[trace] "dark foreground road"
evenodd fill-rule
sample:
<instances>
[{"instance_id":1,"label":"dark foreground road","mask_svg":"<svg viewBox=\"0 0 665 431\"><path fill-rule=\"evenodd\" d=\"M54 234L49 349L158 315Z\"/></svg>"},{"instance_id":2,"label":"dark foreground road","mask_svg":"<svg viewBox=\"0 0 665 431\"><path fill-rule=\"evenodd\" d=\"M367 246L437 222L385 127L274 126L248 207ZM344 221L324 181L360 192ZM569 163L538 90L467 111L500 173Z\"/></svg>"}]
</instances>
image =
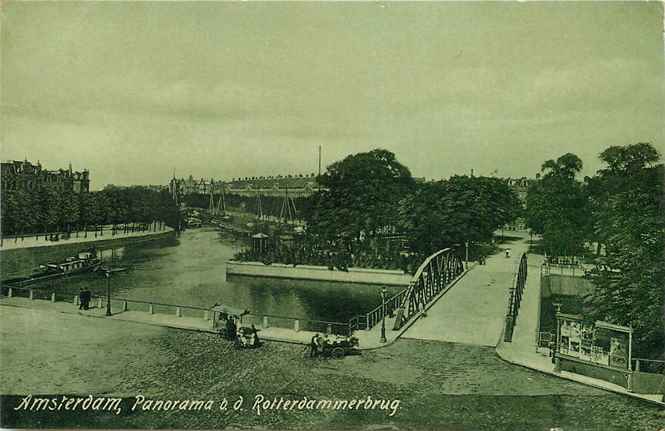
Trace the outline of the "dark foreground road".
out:
<instances>
[{"instance_id":1,"label":"dark foreground road","mask_svg":"<svg viewBox=\"0 0 665 431\"><path fill-rule=\"evenodd\" d=\"M0 306L0 393L12 395L2 398L3 427L167 428L308 429L372 429L501 430L659 430L665 427L665 414L657 407L506 364L495 356L493 349L440 342L401 341L387 348L336 361L303 359L301 346L271 343L256 351L236 351L228 342L208 334L180 331L114 321ZM252 409L256 395L293 400L368 399L400 400L395 414L390 416L392 410L269 410L258 412ZM25 394L46 398L66 396L125 397L120 413L93 411L15 411ZM213 410L130 411L137 394L149 399L174 400L214 400ZM230 402L226 411L219 410L219 403L225 398ZM234 411L231 405L243 397L241 410Z\"/></svg>"}]
</instances>

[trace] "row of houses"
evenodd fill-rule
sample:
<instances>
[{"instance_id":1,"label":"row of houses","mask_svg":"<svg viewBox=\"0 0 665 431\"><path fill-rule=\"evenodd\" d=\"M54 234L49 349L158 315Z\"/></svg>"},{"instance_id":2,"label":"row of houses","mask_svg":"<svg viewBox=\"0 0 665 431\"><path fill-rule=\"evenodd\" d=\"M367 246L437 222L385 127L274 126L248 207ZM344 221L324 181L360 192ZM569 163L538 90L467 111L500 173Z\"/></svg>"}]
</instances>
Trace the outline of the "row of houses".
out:
<instances>
[{"instance_id":1,"label":"row of houses","mask_svg":"<svg viewBox=\"0 0 665 431\"><path fill-rule=\"evenodd\" d=\"M216 180L212 178L208 180L203 178L195 179L191 175L187 178L172 178L169 184L170 194L176 194L180 196L194 194L233 194L243 196L282 196L286 193L293 197L306 197L314 193L318 188L315 174L284 175L234 178L229 181Z\"/></svg>"},{"instance_id":2,"label":"row of houses","mask_svg":"<svg viewBox=\"0 0 665 431\"><path fill-rule=\"evenodd\" d=\"M255 196L259 194L265 196L282 196L286 193L294 197L306 197L317 191L319 186L316 179L316 174L307 174L243 177L233 178L229 181L202 178L196 179L191 175L187 178L172 178L169 184L169 189L172 194L176 191L179 195L200 194L219 194L223 193L244 196ZM506 178L505 180L511 188L515 191L522 202L526 201L527 190L533 179L523 177L521 178ZM417 181L424 182L425 178L418 178Z\"/></svg>"}]
</instances>

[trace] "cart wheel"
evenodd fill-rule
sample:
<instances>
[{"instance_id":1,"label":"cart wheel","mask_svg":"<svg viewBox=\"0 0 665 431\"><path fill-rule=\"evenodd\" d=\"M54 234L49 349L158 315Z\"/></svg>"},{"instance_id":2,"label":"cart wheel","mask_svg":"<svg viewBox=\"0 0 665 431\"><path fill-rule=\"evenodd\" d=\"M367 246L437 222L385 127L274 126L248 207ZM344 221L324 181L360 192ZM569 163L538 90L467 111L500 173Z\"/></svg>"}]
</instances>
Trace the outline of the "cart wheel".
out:
<instances>
[{"instance_id":1,"label":"cart wheel","mask_svg":"<svg viewBox=\"0 0 665 431\"><path fill-rule=\"evenodd\" d=\"M344 357L345 353L345 350L341 347L336 347L332 349L331 355L333 358L338 359Z\"/></svg>"}]
</instances>

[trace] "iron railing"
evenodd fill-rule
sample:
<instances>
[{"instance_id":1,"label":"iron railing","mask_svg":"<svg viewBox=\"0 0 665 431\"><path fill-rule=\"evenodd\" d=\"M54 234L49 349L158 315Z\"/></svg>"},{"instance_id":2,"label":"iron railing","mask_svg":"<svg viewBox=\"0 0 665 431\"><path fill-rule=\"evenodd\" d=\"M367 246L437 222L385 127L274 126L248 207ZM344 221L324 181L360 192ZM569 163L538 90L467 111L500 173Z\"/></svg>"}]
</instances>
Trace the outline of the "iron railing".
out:
<instances>
[{"instance_id":1,"label":"iron railing","mask_svg":"<svg viewBox=\"0 0 665 431\"><path fill-rule=\"evenodd\" d=\"M356 316L350 319L348 323L349 331L358 330L369 330L377 324L383 319L384 312L383 303L378 305L378 306L364 314ZM403 300L403 298L407 291L406 288L393 296L385 300L385 314L388 316L393 316L395 312L399 307Z\"/></svg>"},{"instance_id":2,"label":"iron railing","mask_svg":"<svg viewBox=\"0 0 665 431\"><path fill-rule=\"evenodd\" d=\"M464 272L464 265L460 256L450 247L437 252L430 256L423 262L414 275L407 289L403 290L393 329L398 330L415 315L425 309L427 305L442 291Z\"/></svg>"},{"instance_id":3,"label":"iron railing","mask_svg":"<svg viewBox=\"0 0 665 431\"><path fill-rule=\"evenodd\" d=\"M520 259L519 268L515 277L514 287L510 288L509 295L508 308L506 314L505 322L504 339L505 342L511 342L515 325L518 315L527 277L527 256L525 252Z\"/></svg>"},{"instance_id":4,"label":"iron railing","mask_svg":"<svg viewBox=\"0 0 665 431\"><path fill-rule=\"evenodd\" d=\"M638 358L634 358L631 360L632 364L632 370L636 372L648 373L661 374L665 374L665 360L655 360Z\"/></svg>"}]
</instances>

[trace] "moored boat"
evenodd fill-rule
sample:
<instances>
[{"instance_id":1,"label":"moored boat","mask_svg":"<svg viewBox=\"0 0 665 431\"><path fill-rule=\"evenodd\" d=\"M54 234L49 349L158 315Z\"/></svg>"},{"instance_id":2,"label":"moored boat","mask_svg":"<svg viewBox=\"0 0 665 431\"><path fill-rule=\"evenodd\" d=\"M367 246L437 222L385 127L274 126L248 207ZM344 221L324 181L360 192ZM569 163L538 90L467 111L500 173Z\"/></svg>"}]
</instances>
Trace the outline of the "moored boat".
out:
<instances>
[{"instance_id":1,"label":"moored boat","mask_svg":"<svg viewBox=\"0 0 665 431\"><path fill-rule=\"evenodd\" d=\"M27 277L20 277L3 280L2 285L13 285L24 286L42 281L60 278L65 276L78 274L97 270L101 264L101 259L97 257L96 250L81 252L74 256L68 257L62 262L51 263L43 264L33 271L31 275Z\"/></svg>"}]
</instances>

